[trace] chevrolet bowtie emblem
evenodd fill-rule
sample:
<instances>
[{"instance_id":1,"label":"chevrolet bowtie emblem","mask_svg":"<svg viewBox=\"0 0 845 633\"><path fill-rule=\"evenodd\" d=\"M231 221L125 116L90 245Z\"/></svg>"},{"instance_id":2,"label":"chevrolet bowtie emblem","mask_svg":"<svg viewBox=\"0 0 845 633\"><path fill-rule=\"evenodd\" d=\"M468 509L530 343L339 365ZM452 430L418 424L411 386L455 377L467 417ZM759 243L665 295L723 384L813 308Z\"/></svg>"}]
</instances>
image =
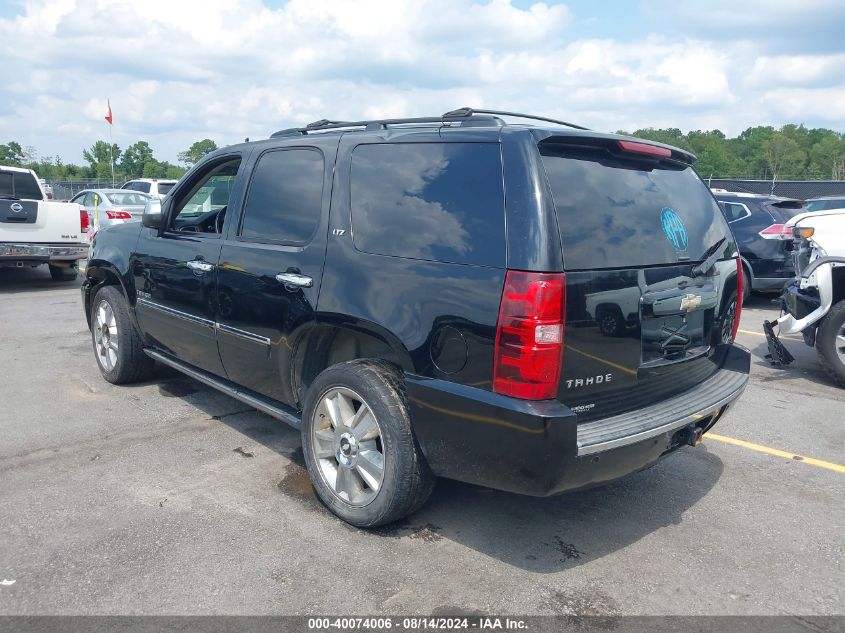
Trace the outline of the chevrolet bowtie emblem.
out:
<instances>
[{"instance_id":1,"label":"chevrolet bowtie emblem","mask_svg":"<svg viewBox=\"0 0 845 633\"><path fill-rule=\"evenodd\" d=\"M701 302L701 296L693 294L688 294L681 298L681 302L680 307L681 311L690 312L696 310L700 306Z\"/></svg>"}]
</instances>

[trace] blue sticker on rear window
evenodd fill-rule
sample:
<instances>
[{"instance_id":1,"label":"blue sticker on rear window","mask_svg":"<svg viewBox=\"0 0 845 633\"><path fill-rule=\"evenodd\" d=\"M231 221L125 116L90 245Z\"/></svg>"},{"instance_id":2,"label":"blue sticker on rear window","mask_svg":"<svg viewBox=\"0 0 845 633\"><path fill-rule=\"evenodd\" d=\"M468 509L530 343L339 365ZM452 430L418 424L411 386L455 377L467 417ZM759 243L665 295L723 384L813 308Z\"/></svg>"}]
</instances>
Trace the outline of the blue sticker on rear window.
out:
<instances>
[{"instance_id":1,"label":"blue sticker on rear window","mask_svg":"<svg viewBox=\"0 0 845 633\"><path fill-rule=\"evenodd\" d=\"M667 239L674 247L678 251L686 251L688 244L688 236L686 228L680 216L672 209L668 207L664 207L661 211L661 222L664 233Z\"/></svg>"}]
</instances>

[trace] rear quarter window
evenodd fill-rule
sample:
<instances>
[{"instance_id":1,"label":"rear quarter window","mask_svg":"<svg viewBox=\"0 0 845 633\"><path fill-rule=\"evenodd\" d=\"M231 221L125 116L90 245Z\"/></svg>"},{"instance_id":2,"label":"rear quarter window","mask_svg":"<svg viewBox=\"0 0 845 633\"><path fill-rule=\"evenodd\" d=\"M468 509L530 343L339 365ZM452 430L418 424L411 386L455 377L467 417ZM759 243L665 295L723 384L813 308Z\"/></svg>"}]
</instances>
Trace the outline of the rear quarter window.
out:
<instances>
[{"instance_id":1,"label":"rear quarter window","mask_svg":"<svg viewBox=\"0 0 845 633\"><path fill-rule=\"evenodd\" d=\"M540 151L557 212L565 265L568 270L636 267L701 260L706 250L724 236L732 246L730 230L716 201L691 166L667 160L646 162L614 154L604 147L580 146L545 142L540 144Z\"/></svg>"},{"instance_id":2,"label":"rear quarter window","mask_svg":"<svg viewBox=\"0 0 845 633\"><path fill-rule=\"evenodd\" d=\"M504 196L500 148L497 143L395 143L359 145L352 154L350 191L353 239L356 249L368 253L416 259L499 267L505 264Z\"/></svg>"}]
</instances>

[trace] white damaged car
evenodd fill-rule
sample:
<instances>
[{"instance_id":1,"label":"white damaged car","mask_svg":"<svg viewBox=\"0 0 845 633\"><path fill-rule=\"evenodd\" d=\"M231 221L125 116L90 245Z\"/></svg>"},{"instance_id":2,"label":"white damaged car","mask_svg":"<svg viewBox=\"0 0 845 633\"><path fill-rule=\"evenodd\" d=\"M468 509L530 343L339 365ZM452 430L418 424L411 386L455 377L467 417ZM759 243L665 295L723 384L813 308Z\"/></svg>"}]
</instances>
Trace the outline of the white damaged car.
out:
<instances>
[{"instance_id":1,"label":"white damaged car","mask_svg":"<svg viewBox=\"0 0 845 633\"><path fill-rule=\"evenodd\" d=\"M773 328L779 328L779 335L802 334L806 344L816 348L821 363L826 371L838 385L845 387L845 208L799 214L788 221L787 230L791 229L793 240L792 250L797 276L786 286L782 295L784 313L774 322L765 322L764 328L768 342L771 362L776 365L786 365L794 359L778 339Z\"/></svg>"}]
</instances>

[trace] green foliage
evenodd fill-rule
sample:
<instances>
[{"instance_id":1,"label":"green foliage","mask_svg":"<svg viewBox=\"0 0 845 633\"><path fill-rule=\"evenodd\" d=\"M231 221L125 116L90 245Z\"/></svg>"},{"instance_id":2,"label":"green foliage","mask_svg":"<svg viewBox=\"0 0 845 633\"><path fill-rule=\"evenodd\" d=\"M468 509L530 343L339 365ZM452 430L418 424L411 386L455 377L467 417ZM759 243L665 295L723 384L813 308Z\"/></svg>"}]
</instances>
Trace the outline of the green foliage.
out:
<instances>
[{"instance_id":1,"label":"green foliage","mask_svg":"<svg viewBox=\"0 0 845 633\"><path fill-rule=\"evenodd\" d=\"M734 138L728 138L720 130L683 132L676 128L659 129L649 128L634 131L633 136L679 147L697 155L696 167L703 177L771 179L775 174L778 179L845 179L845 134L822 128L807 128L803 125L788 124L779 129L769 126L759 126L746 129ZM40 177L50 180L64 180L76 178L112 178L108 142L99 141L83 151L84 165L66 164L58 157L38 157L35 148L22 146L13 140L0 145L0 164L32 168ZM115 181L121 183L132 178L179 178L187 171L184 167L157 160L148 142L141 140L130 145L123 151L114 143L111 148L115 163ZM188 165L196 163L207 153L218 148L212 139L203 139L192 144L189 149L178 154L179 161Z\"/></svg>"},{"instance_id":2,"label":"green foliage","mask_svg":"<svg viewBox=\"0 0 845 633\"><path fill-rule=\"evenodd\" d=\"M675 128L663 129L648 128L635 131L634 136L675 146L692 152L697 156L696 167L703 177L767 179L845 179L845 135L832 130L821 128L809 129L801 125L788 124L777 130L770 126L759 126L747 129L734 138L727 138L720 130L706 131L692 131L686 134Z\"/></svg>"},{"instance_id":3,"label":"green foliage","mask_svg":"<svg viewBox=\"0 0 845 633\"><path fill-rule=\"evenodd\" d=\"M56 181L86 178L98 178L110 180L112 176L109 147L109 142L97 141L89 148L83 150L82 155L86 165L66 164L58 157L53 158L49 156L38 158L35 148L22 146L13 140L5 144L0 144L0 165L22 166L33 170L42 178ZM138 141L123 150L116 144L111 144L111 153L114 158L114 176L116 184L135 178L168 178L177 179L184 175L186 168L155 159L152 149L147 141Z\"/></svg>"},{"instance_id":4,"label":"green foliage","mask_svg":"<svg viewBox=\"0 0 845 633\"><path fill-rule=\"evenodd\" d=\"M11 141L10 142L0 145L0 164L11 166L20 166L23 164L25 157L22 147L17 142Z\"/></svg>"},{"instance_id":5,"label":"green foliage","mask_svg":"<svg viewBox=\"0 0 845 633\"><path fill-rule=\"evenodd\" d=\"M192 144L189 149L178 154L178 160L190 166L199 161L202 157L218 148L215 142L210 139L203 139Z\"/></svg>"}]
</instances>

